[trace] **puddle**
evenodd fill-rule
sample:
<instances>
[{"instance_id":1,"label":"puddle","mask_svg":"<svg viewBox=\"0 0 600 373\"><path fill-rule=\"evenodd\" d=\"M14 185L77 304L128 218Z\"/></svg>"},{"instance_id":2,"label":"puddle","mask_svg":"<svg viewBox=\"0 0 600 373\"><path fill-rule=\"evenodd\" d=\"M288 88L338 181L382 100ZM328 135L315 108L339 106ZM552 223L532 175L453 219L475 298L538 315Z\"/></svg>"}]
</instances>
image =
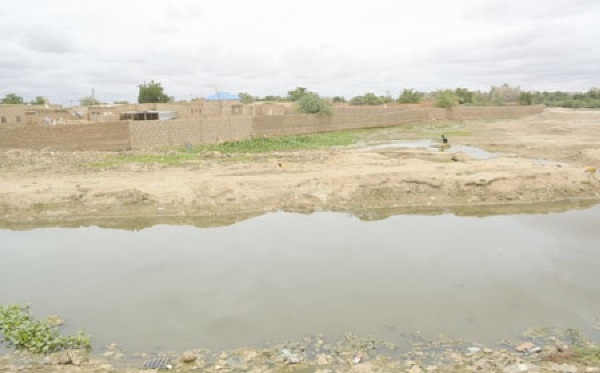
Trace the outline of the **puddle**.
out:
<instances>
[{"instance_id":1,"label":"puddle","mask_svg":"<svg viewBox=\"0 0 600 373\"><path fill-rule=\"evenodd\" d=\"M136 231L97 228L49 228L26 231L0 230L0 301L30 304L37 318L56 313L67 322L67 332L81 328L92 335L94 346L101 348L112 341L130 352L254 346L271 341L296 340L311 332L333 335L349 331L393 341L404 332L421 331L426 335L493 343L503 338L514 338L532 326L582 329L598 339L598 332L591 329L600 309L598 293L600 256L599 206L584 210L538 215L511 215L480 218L449 215L427 216L396 216L376 221L362 221L346 214L325 212L312 214L272 213L224 227L200 228L189 226L160 225Z\"/></svg>"},{"instance_id":2,"label":"puddle","mask_svg":"<svg viewBox=\"0 0 600 373\"><path fill-rule=\"evenodd\" d=\"M489 152L479 148L462 145L458 145L442 146L441 143L429 140L416 140L414 141L400 141L368 147L367 150L392 149L398 148L401 149L421 149L429 151L452 153L462 152L475 159L482 160L490 159L504 155L500 153Z\"/></svg>"}]
</instances>

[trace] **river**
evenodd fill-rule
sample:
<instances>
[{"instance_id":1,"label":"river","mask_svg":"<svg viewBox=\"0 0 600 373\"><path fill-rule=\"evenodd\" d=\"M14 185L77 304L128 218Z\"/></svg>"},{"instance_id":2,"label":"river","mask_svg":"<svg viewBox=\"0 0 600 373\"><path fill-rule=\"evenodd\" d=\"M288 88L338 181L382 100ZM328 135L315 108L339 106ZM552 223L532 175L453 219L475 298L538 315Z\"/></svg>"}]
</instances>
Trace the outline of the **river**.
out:
<instances>
[{"instance_id":1,"label":"river","mask_svg":"<svg viewBox=\"0 0 600 373\"><path fill-rule=\"evenodd\" d=\"M95 348L113 342L129 351L181 350L198 347L231 348L286 340L317 332L332 336L348 331L394 340L403 333L419 331L435 339L438 335L488 344L516 336L529 327L579 328L599 340L593 327L600 312L600 207L560 213L479 217L400 215L377 221L362 221L348 214L326 212L309 214L272 213L215 229L161 224L137 231L93 227L75 228L43 228L24 231L0 230L0 303L28 303L37 317L55 314L66 320L67 332L81 328L92 335Z\"/></svg>"}]
</instances>

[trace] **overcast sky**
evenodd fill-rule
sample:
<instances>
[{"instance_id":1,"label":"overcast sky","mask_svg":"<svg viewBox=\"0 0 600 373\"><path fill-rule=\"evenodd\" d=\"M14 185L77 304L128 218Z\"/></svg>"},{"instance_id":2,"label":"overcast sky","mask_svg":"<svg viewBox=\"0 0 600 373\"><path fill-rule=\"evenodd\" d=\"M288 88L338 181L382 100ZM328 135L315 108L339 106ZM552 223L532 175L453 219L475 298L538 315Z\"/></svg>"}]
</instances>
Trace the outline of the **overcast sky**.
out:
<instances>
[{"instance_id":1,"label":"overcast sky","mask_svg":"<svg viewBox=\"0 0 600 373\"><path fill-rule=\"evenodd\" d=\"M94 89L96 98L104 102L119 100L137 101L138 84L152 80L161 82L167 94L179 100L208 95L216 91L245 92L255 95L286 95L288 90L301 86L325 96L341 95L347 98L367 92L397 96L405 87L423 91L460 87L487 90L493 85L510 84L529 90L587 91L591 87L600 86L600 0L433 0L411 1L389 0L302 1L268 0L112 0L94 1L68 0L0 0L0 98L12 91L28 100L40 94L62 104L76 103Z\"/></svg>"}]
</instances>

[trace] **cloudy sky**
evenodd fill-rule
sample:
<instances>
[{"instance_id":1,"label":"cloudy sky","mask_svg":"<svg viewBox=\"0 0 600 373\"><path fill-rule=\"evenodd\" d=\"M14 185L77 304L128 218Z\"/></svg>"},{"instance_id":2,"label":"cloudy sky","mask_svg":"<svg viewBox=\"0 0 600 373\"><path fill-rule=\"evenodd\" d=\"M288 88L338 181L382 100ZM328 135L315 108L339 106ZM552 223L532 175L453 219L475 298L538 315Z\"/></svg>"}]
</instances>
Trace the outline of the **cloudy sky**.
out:
<instances>
[{"instance_id":1,"label":"cloudy sky","mask_svg":"<svg viewBox=\"0 0 600 373\"><path fill-rule=\"evenodd\" d=\"M327 96L341 95L348 98L367 92L397 96L405 87L423 91L461 87L486 90L491 86L506 83L530 90L586 91L591 87L600 86L600 0L434 0L412 1L390 0L301 1L269 0L108 0L98 1L62 0L0 0L0 98L12 91L28 100L38 95L48 97L51 101L68 105L95 91L95 96L103 102L122 100L137 101L138 84L152 80L161 82L167 93L179 100L205 96L217 91L246 92L255 95L284 95L297 85Z\"/></svg>"}]
</instances>

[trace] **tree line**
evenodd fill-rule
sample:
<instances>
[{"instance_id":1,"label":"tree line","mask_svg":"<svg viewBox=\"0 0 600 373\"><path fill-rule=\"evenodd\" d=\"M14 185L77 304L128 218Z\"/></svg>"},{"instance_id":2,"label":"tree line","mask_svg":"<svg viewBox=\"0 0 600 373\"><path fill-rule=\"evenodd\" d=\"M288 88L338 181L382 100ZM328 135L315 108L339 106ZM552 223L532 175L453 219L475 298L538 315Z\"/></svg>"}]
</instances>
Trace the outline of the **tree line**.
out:
<instances>
[{"instance_id":1,"label":"tree line","mask_svg":"<svg viewBox=\"0 0 600 373\"><path fill-rule=\"evenodd\" d=\"M345 103L349 105L380 105L392 103L411 104L418 104L424 101L432 102L435 107L448 108L458 105L483 106L524 105L541 104L553 107L578 108L600 108L600 88L592 88L586 92L567 92L557 91L549 92L529 91L521 90L520 87L504 84L500 86L492 86L488 91L472 90L465 88L447 89L430 92L422 92L411 89L404 89L398 97L394 98L390 94L380 95L370 92L347 99L343 96L321 97L318 93L310 91L304 87L297 87L287 92L287 96L268 95L263 97L254 96L246 92L240 92L239 96L242 103L267 102L294 102L301 113L330 113L332 104ZM138 103L150 103L173 102L175 98L166 94L161 83L152 81L138 85ZM0 103L5 104L21 104L42 105L50 102L44 96L37 96L32 100L27 102L15 93L7 93ZM79 104L86 106L97 105L102 103L92 95L80 99ZM115 101L114 104L124 104L128 101Z\"/></svg>"}]
</instances>

